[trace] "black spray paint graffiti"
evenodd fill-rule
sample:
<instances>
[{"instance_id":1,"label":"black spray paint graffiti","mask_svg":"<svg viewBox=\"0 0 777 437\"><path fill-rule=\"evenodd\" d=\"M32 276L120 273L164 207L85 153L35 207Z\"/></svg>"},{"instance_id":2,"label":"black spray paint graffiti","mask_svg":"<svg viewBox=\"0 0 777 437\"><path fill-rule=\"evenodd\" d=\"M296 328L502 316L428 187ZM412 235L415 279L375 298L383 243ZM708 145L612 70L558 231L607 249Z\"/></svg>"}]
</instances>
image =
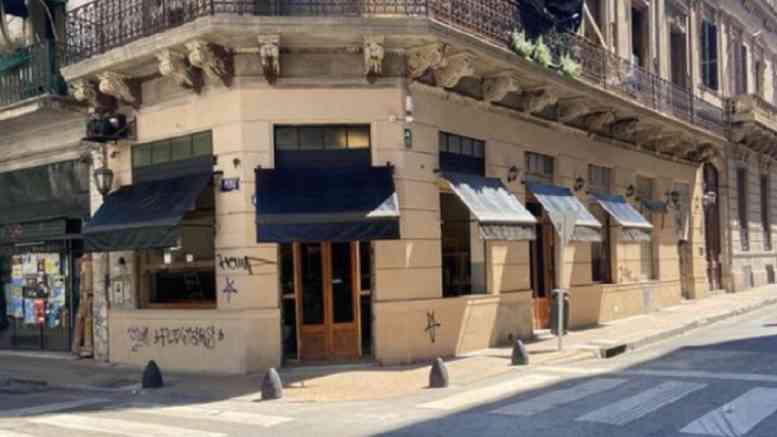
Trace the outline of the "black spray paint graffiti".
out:
<instances>
[{"instance_id":1,"label":"black spray paint graffiti","mask_svg":"<svg viewBox=\"0 0 777 437\"><path fill-rule=\"evenodd\" d=\"M152 345L163 347L178 345L196 347L201 347L210 350L214 349L218 343L224 340L225 336L222 330L212 325L205 327L159 328L154 330L152 338L148 327L132 327L128 328L128 335L130 342L130 347L131 351L136 352L144 347L148 347Z\"/></svg>"},{"instance_id":2,"label":"black spray paint graffiti","mask_svg":"<svg viewBox=\"0 0 777 437\"><path fill-rule=\"evenodd\" d=\"M429 336L432 343L436 343L437 329L441 327L440 323L436 321L435 314L432 310L432 312L427 312L427 325L425 329L425 333Z\"/></svg>"},{"instance_id":3,"label":"black spray paint graffiti","mask_svg":"<svg viewBox=\"0 0 777 437\"><path fill-rule=\"evenodd\" d=\"M236 257L234 256L228 257L218 254L217 257L217 263L220 269L223 271L235 272L244 271L249 273L249 275L253 275L253 269L255 266L259 266L267 264L277 264L276 262L270 261L265 259L245 256L241 257Z\"/></svg>"},{"instance_id":4,"label":"black spray paint graffiti","mask_svg":"<svg viewBox=\"0 0 777 437\"><path fill-rule=\"evenodd\" d=\"M142 348L149 345L149 327L128 327L129 346L131 351L136 352Z\"/></svg>"},{"instance_id":5,"label":"black spray paint graffiti","mask_svg":"<svg viewBox=\"0 0 777 437\"><path fill-rule=\"evenodd\" d=\"M232 296L239 293L237 289L234 285L235 281L228 278L226 278L226 284L223 290L222 291L225 295L228 303L231 303L231 300Z\"/></svg>"}]
</instances>

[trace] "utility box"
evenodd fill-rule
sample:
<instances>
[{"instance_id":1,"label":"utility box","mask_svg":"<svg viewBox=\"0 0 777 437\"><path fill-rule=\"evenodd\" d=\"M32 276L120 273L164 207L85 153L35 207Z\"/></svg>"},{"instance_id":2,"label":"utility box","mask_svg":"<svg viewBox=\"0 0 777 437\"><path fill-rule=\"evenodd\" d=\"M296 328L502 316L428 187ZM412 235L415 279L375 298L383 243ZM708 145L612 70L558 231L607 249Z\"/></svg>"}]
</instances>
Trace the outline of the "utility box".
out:
<instances>
[{"instance_id":1,"label":"utility box","mask_svg":"<svg viewBox=\"0 0 777 437\"><path fill-rule=\"evenodd\" d=\"M568 330L570 313L570 294L565 290L560 290L556 289L551 292L550 315L550 328L552 333L558 336L559 304L558 300L560 295L563 295L563 304L562 335L566 335Z\"/></svg>"}]
</instances>

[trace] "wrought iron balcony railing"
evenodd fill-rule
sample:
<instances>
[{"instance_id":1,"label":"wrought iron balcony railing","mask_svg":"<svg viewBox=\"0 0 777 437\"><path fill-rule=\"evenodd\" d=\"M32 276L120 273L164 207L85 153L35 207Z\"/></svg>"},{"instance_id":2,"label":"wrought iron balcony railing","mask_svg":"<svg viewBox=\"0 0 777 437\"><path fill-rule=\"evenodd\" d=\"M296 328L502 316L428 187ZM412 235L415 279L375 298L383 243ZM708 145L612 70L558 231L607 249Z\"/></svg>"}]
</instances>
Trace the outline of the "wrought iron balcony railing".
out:
<instances>
[{"instance_id":1,"label":"wrought iron balcony railing","mask_svg":"<svg viewBox=\"0 0 777 437\"><path fill-rule=\"evenodd\" d=\"M518 0L95 0L67 12L67 36L66 63L73 64L143 38L210 15L310 16L368 17L397 16L431 19L503 46L510 46L512 31L522 28ZM558 64L562 55L567 54L580 63L582 79L623 95L648 107L724 135L727 128L727 121L724 110L705 101L687 88L678 86L657 76L601 47L573 34L559 34L545 40L554 55L554 62Z\"/></svg>"},{"instance_id":2,"label":"wrought iron balcony railing","mask_svg":"<svg viewBox=\"0 0 777 437\"><path fill-rule=\"evenodd\" d=\"M0 55L0 106L6 106L27 99L47 94L62 95L67 91L64 82L59 74L57 50L54 44L49 42L39 44L18 49L11 53Z\"/></svg>"}]
</instances>

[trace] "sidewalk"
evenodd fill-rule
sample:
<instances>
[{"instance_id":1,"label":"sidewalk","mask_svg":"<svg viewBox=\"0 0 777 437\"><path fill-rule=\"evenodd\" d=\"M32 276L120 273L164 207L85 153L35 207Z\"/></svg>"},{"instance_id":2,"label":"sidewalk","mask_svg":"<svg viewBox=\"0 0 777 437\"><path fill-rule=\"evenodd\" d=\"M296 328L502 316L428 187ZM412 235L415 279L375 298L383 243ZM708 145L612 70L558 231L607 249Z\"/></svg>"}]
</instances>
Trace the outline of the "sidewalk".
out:
<instances>
[{"instance_id":1,"label":"sidewalk","mask_svg":"<svg viewBox=\"0 0 777 437\"><path fill-rule=\"evenodd\" d=\"M564 352L557 352L557 338L538 339L527 344L531 366L548 365L568 365L581 360L592 359L603 351L616 347L631 350L728 318L733 317L777 303L777 285L733 294L722 294L699 301L691 301L653 313L620 320L589 329L571 332L564 339ZM285 396L288 401L308 402L345 401L383 399L416 393L427 386L429 365L383 367L373 364L360 365L281 369L281 375L286 385ZM22 354L0 352L0 391L10 379L25 382L46 382L51 387L94 390L108 392L130 392L138 390L142 370L87 360L75 360L64 355ZM203 395L211 398L253 400L258 399L262 375L222 376L164 373L168 387L162 390L168 394L183 397ZM447 361L452 385L463 386L515 370L510 365L511 348L495 348L464 355Z\"/></svg>"}]
</instances>

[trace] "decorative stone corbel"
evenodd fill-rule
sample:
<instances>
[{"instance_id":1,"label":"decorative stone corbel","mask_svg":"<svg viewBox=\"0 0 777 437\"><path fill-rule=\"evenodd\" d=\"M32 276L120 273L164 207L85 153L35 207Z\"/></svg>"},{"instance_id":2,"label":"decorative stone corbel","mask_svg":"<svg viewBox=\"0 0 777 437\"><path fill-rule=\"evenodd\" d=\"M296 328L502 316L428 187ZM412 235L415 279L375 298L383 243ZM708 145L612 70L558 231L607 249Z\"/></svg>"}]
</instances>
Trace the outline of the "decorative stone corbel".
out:
<instances>
[{"instance_id":1,"label":"decorative stone corbel","mask_svg":"<svg viewBox=\"0 0 777 437\"><path fill-rule=\"evenodd\" d=\"M114 97L119 100L136 108L140 106L140 93L136 84L130 82L133 80L130 77L123 74L109 71L98 74L99 82L99 91L104 94Z\"/></svg>"},{"instance_id":2,"label":"decorative stone corbel","mask_svg":"<svg viewBox=\"0 0 777 437\"><path fill-rule=\"evenodd\" d=\"M639 119L635 117L631 117L617 120L610 125L610 129L613 136L617 138L632 138L635 134L639 125Z\"/></svg>"},{"instance_id":3,"label":"decorative stone corbel","mask_svg":"<svg viewBox=\"0 0 777 437\"><path fill-rule=\"evenodd\" d=\"M558 99L551 91L546 88L539 88L525 91L521 95L520 100L518 105L520 110L527 113L539 112L548 106L556 103Z\"/></svg>"},{"instance_id":4,"label":"decorative stone corbel","mask_svg":"<svg viewBox=\"0 0 777 437\"><path fill-rule=\"evenodd\" d=\"M466 52L462 52L448 57L446 66L434 70L434 74L437 85L444 88L454 88L462 78L466 76L472 76L476 73L473 63L474 56Z\"/></svg>"},{"instance_id":5,"label":"decorative stone corbel","mask_svg":"<svg viewBox=\"0 0 777 437\"><path fill-rule=\"evenodd\" d=\"M517 74L510 72L502 73L502 74L486 78L483 83L482 91L484 100L492 103L501 101L511 92L521 92L520 78Z\"/></svg>"},{"instance_id":6,"label":"decorative stone corbel","mask_svg":"<svg viewBox=\"0 0 777 437\"><path fill-rule=\"evenodd\" d=\"M260 61L264 76L268 83L272 85L275 84L280 75L280 35L276 34L269 35L258 35Z\"/></svg>"},{"instance_id":7,"label":"decorative stone corbel","mask_svg":"<svg viewBox=\"0 0 777 437\"><path fill-rule=\"evenodd\" d=\"M186 56L180 52L170 49L166 49L156 54L159 64L159 72L165 77L171 78L182 87L198 90L195 81L190 65Z\"/></svg>"},{"instance_id":8,"label":"decorative stone corbel","mask_svg":"<svg viewBox=\"0 0 777 437\"><path fill-rule=\"evenodd\" d=\"M85 102L92 108L98 107L98 92L97 85L94 81L87 79L78 79L70 82L71 95L79 102Z\"/></svg>"},{"instance_id":9,"label":"decorative stone corbel","mask_svg":"<svg viewBox=\"0 0 777 437\"><path fill-rule=\"evenodd\" d=\"M589 112L589 109L583 97L573 97L569 98L559 99L557 106L557 115L560 122L567 123L571 122L583 116Z\"/></svg>"},{"instance_id":10,"label":"decorative stone corbel","mask_svg":"<svg viewBox=\"0 0 777 437\"><path fill-rule=\"evenodd\" d=\"M226 50L222 48L203 40L197 39L184 44L189 51L188 58L192 66L199 68L203 71L210 81L215 81L220 82L227 87L231 85L231 70L228 65L227 54Z\"/></svg>"},{"instance_id":11,"label":"decorative stone corbel","mask_svg":"<svg viewBox=\"0 0 777 437\"><path fill-rule=\"evenodd\" d=\"M749 160L751 152L746 146L742 145L734 145L731 150L734 160L740 163L746 164Z\"/></svg>"},{"instance_id":12,"label":"decorative stone corbel","mask_svg":"<svg viewBox=\"0 0 777 437\"><path fill-rule=\"evenodd\" d=\"M383 64L385 53L384 43L385 39L383 36L366 36L364 39L364 47L363 47L365 66L365 71L366 77L369 83L374 83L377 79L383 75Z\"/></svg>"},{"instance_id":13,"label":"decorative stone corbel","mask_svg":"<svg viewBox=\"0 0 777 437\"><path fill-rule=\"evenodd\" d=\"M447 44L437 42L425 46L413 48L408 51L407 60L409 76L413 79L417 79L424 75L430 69L437 69L445 67L447 64L446 53L448 49Z\"/></svg>"},{"instance_id":14,"label":"decorative stone corbel","mask_svg":"<svg viewBox=\"0 0 777 437\"><path fill-rule=\"evenodd\" d=\"M583 123L586 127L588 131L592 132L601 131L608 125L615 121L615 114L610 110L601 110L599 111L593 112L585 116L584 117Z\"/></svg>"}]
</instances>

